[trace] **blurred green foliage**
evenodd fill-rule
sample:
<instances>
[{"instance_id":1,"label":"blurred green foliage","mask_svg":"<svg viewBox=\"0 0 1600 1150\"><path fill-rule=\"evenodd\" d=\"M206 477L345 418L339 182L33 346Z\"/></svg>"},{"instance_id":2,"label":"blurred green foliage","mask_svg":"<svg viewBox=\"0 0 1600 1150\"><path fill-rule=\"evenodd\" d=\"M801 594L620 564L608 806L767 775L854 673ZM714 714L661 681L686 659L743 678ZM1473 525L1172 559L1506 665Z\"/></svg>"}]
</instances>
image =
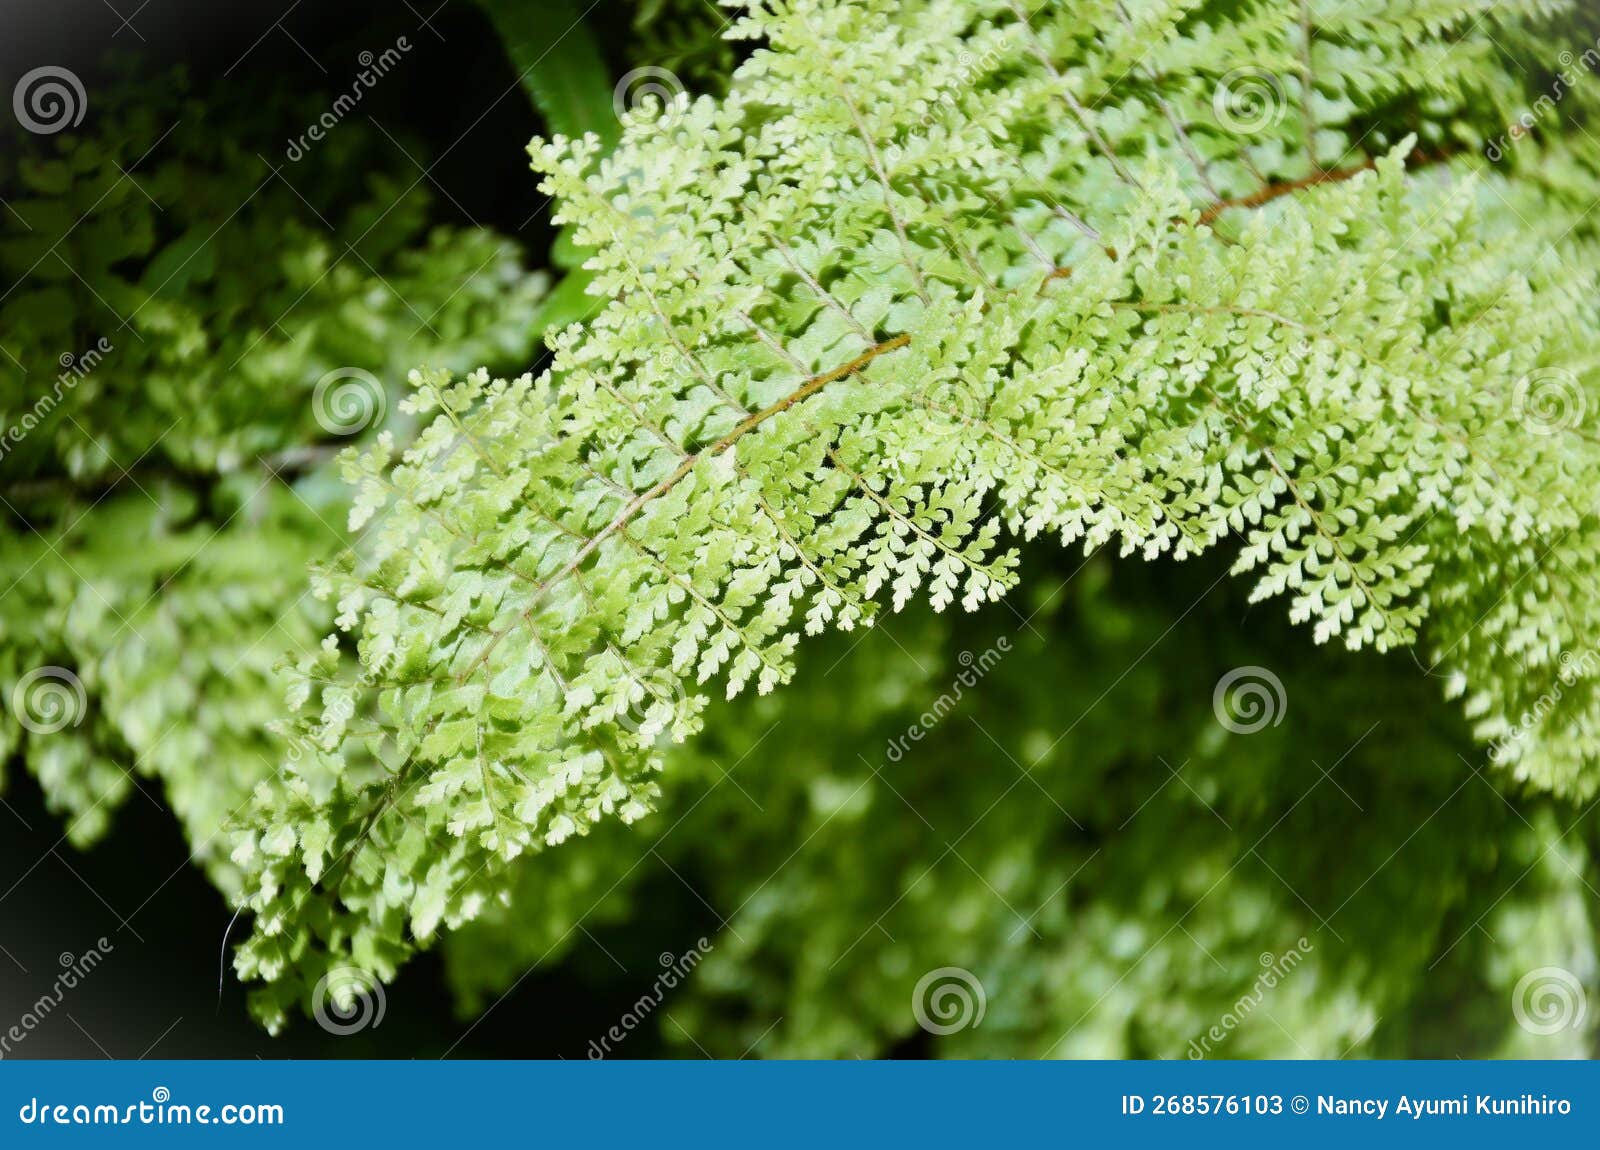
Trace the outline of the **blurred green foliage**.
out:
<instances>
[{"instance_id":1,"label":"blurred green foliage","mask_svg":"<svg viewBox=\"0 0 1600 1150\"><path fill-rule=\"evenodd\" d=\"M313 646L328 617L307 593L306 566L352 543L343 524L349 499L331 460L338 449L402 417L391 399L416 363L523 363L536 347L545 278L526 269L516 244L487 230L441 225L411 159L418 146L387 139L363 119L342 124L295 163L280 154L284 123L307 123L321 110L313 97L212 92L199 97L177 76L96 93L95 132L15 138L0 159L0 348L0 448L0 687L15 717L48 704L38 670L57 667L79 687L62 689L65 729L41 734L16 721L0 726L0 762L15 754L37 778L74 844L94 842L141 775L160 780L200 859L231 889L221 832L252 786L279 766L286 748L270 729L283 712L276 663Z\"/></svg>"},{"instance_id":2,"label":"blurred green foliage","mask_svg":"<svg viewBox=\"0 0 1600 1150\"><path fill-rule=\"evenodd\" d=\"M1520 1024L1512 1001L1528 972L1555 965L1596 988L1594 827L1586 809L1495 777L1464 721L1406 651L1361 656L1316 649L1272 612L1249 608L1216 566L1065 560L1040 548L1025 555L1033 577L1013 603L954 618L916 607L880 627L811 641L784 694L715 705L700 738L667 748L660 812L633 828L615 822L515 864L509 895L446 939L447 975L465 1018L478 1013L539 966L578 965L587 930L622 933L647 914L664 870L716 922L704 960L646 1022L678 1054L822 1057L883 1055L1181 1057L1234 1016L1204 1053L1219 1057L1592 1054L1595 1017L1545 1035ZM551 256L557 295L504 236L434 223L438 214L400 146L352 118L293 163L279 154L284 127L316 118L314 101L189 95L179 80L106 98L95 133L28 139L0 156L0 427L17 427L47 393L58 398L0 458L0 692L9 702L40 668L61 668L82 686L59 732L0 726L0 761L33 772L76 846L97 840L140 776L158 780L206 869L230 896L240 889L222 834L252 789L293 752L273 728L283 709L276 663L315 648L333 609L308 595L304 569L358 547L331 456L350 439L409 429L397 382L413 365L522 367L542 330L590 313L583 253L565 232ZM564 8L487 3L513 61L552 130L613 133L611 71L590 24L545 66L540 36ZM734 59L716 13L697 0L650 0L637 6L625 56L718 92ZM1266 667L1283 683L1281 721L1242 735L1220 723L1212 693L1227 672ZM970 972L985 998L982 1022L937 1035L918 1025L914 1002L922 978L948 966ZM364 381L351 434L319 383ZM1303 957L1263 995L1261 974L1292 950Z\"/></svg>"},{"instance_id":3,"label":"blurred green foliage","mask_svg":"<svg viewBox=\"0 0 1600 1150\"><path fill-rule=\"evenodd\" d=\"M700 739L670 752L662 812L636 828L611 825L524 862L512 900L448 939L449 972L467 1018L491 1004L533 966L586 959L597 982L616 977L583 934L645 915L663 867L724 923L690 981L647 1023L684 1056L872 1057L903 1050L958 1057L1187 1057L1242 999L1260 999L1203 1052L1212 1057L1574 1056L1592 1052L1593 1023L1540 1036L1517 1025L1511 992L1528 970L1557 963L1594 985L1593 821L1563 803L1503 795L1462 723L1404 652L1379 659L1314 649L1272 613L1250 609L1216 565L1197 571L1095 557L1078 572L1036 549L1030 595L970 618L911 611L859 637L836 636L810 647L786 698L745 699L717 707ZM942 966L970 970L987 995L983 1021L943 1036L923 1033L912 1010L918 980ZM1215 685L1231 668L1256 665L1274 671L1284 686L1276 722L1244 735L1224 728L1211 704ZM940 697L962 697L919 743L903 740ZM1303 958L1262 994L1257 982L1274 960L1303 948ZM959 678L988 663L993 668L967 689Z\"/></svg>"}]
</instances>

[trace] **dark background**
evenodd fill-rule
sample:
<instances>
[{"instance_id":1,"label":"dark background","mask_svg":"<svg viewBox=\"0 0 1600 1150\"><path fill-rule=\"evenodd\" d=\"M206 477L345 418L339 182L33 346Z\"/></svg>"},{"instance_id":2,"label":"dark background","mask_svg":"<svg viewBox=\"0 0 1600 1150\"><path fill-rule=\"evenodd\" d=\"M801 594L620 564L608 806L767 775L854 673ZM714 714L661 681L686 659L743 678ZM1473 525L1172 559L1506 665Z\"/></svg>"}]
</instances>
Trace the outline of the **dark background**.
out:
<instances>
[{"instance_id":1,"label":"dark background","mask_svg":"<svg viewBox=\"0 0 1600 1150\"><path fill-rule=\"evenodd\" d=\"M542 127L485 18L469 0L155 0L0 0L0 79L7 94L23 72L46 63L67 67L79 76L90 94L83 129L94 130L94 87L124 69L152 77L181 66L198 90L327 92L331 96L348 91L364 50L378 55L404 35L412 47L403 64L366 93L353 115L373 117L395 134L425 142L435 163L429 178L445 215L515 235L539 254L548 240L541 197L526 160L525 145ZM590 12L589 21L605 28L609 2L603 0ZM282 148L307 125L285 123Z\"/></svg>"},{"instance_id":2,"label":"dark background","mask_svg":"<svg viewBox=\"0 0 1600 1150\"><path fill-rule=\"evenodd\" d=\"M558 973L534 972L478 1023L456 1017L437 956L421 955L389 989L382 1026L343 1038L329 1037L308 1020L296 1020L283 1038L271 1039L248 1018L242 990L223 954L231 911L188 858L187 846L150 781L115 814L111 835L86 852L62 840L63 819L45 810L37 784L25 772L0 766L0 1020L8 1026L53 986L63 953L82 955L106 937L112 953L8 1058L440 1056L471 1027L452 1057L583 1057L587 1043L650 986L661 950L681 951L713 921L670 875L647 894L649 913L627 929L581 938ZM0 0L0 90L8 94L23 72L48 63L77 73L89 95L84 131L94 130L96 85L124 71L153 78L181 65L197 93L281 90L347 92L362 50L378 54L404 35L412 46L403 63L367 94L354 115L375 117L387 130L422 143L436 163L428 177L440 220L487 225L519 239L539 262L551 239L544 202L526 160L525 145L542 127L484 17L469 0ZM627 1057L662 1053L651 1027L629 1036ZM626 28L626 17L599 6L589 15L597 28ZM306 125L284 124L285 141Z\"/></svg>"},{"instance_id":3,"label":"dark background","mask_svg":"<svg viewBox=\"0 0 1600 1150\"><path fill-rule=\"evenodd\" d=\"M112 953L9 1058L384 1057L583 1058L589 1041L618 1019L655 980L659 953L683 954L699 935L715 933L716 919L676 876L661 870L646 878L626 926L587 928L559 966L533 972L476 1021L456 1016L438 955L420 954L386 990L383 1024L344 1038L327 1035L308 1019L296 1019L284 1037L271 1039L250 1020L226 943L232 912L188 857L188 848L158 789L146 780L115 815L110 835L86 852L62 840L63 819L45 810L37 784L24 771L0 767L0 1033L52 987L62 954L82 955L104 936ZM84 130L95 129L95 91L123 68L154 79L177 65L187 69L197 94L274 92L286 85L326 104L348 88L362 52L380 53L404 35L413 47L403 64L365 95L355 112L425 146L436 215L442 221L486 225L521 241L537 262L552 240L546 205L525 158L525 143L544 129L483 16L468 0L0 0L0 99L8 95L20 74L46 63L72 69L90 93ZM603 0L589 14L621 73L628 14ZM1181 636L1209 609L1244 617L1243 590L1218 587L1203 610L1175 630ZM618 1054L631 1058L673 1053L648 1025L633 1032ZM1077 564L1053 548L1029 556L1028 567L1051 582ZM926 1054L927 1035L919 1034L895 1055ZM285 122L276 154L307 124ZM803 718L779 737L805 739Z\"/></svg>"}]
</instances>

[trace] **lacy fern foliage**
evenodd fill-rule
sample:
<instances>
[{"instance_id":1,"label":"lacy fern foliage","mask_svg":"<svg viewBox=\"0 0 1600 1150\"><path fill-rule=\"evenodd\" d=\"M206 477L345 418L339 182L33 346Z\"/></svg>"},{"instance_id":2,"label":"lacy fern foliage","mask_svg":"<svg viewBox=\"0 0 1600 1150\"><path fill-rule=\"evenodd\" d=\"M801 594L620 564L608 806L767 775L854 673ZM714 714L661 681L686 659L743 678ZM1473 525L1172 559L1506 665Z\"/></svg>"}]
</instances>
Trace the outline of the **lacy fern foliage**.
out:
<instances>
[{"instance_id":1,"label":"lacy fern foliage","mask_svg":"<svg viewBox=\"0 0 1600 1150\"><path fill-rule=\"evenodd\" d=\"M596 314L550 337L549 369L513 380L422 370L408 406L428 423L407 449L390 439L347 463L359 543L317 576L340 629L295 675L305 755L257 792L252 824L235 846L255 924L237 968L268 983L257 1004L270 1025L332 964L355 962L388 978L412 950L509 896L509 863L615 817L632 822L656 803L664 747L697 731L708 692L771 691L789 680L801 635L862 626L918 597L971 610L1004 595L1020 577L1014 541L1038 536L1172 561L1223 547L1259 599L1277 599L1316 639L1414 660L1458 695L1498 759L1535 786L1566 795L1593 794L1594 684L1566 670L1594 642L1596 444L1582 419L1550 418L1551 393L1581 414L1595 392L1594 159L1554 136L1498 169L1477 152L1525 97L1522 72L1497 43L1536 40L1555 4L1061 2L1036 11L997 0L750 3L728 34L757 44L722 98L682 99L627 114L614 151L592 136L534 144L532 157L591 274ZM1559 685L1563 720L1522 730L1518 716Z\"/></svg>"},{"instance_id":2,"label":"lacy fern foliage","mask_svg":"<svg viewBox=\"0 0 1600 1150\"><path fill-rule=\"evenodd\" d=\"M314 647L332 616L305 591L305 566L342 548L349 497L330 467L333 454L386 414L386 386L425 354L458 364L523 361L535 338L544 279L523 269L516 246L486 231L429 227L429 199L395 163L405 157L365 126L350 123L297 164L267 165L257 149L278 138L278 113L314 117L303 99L194 98L178 78L111 89L97 105L96 132L26 140L0 161L7 210L0 213L0 322L6 353L0 360L0 512L0 694L8 705L0 753L16 752L79 847L98 841L142 777L160 782L200 862L226 892L239 887L227 836L257 781L272 778L290 748L272 730L283 713L277 663ZM28 714L50 697L29 690L58 690L63 709L41 728Z\"/></svg>"}]
</instances>

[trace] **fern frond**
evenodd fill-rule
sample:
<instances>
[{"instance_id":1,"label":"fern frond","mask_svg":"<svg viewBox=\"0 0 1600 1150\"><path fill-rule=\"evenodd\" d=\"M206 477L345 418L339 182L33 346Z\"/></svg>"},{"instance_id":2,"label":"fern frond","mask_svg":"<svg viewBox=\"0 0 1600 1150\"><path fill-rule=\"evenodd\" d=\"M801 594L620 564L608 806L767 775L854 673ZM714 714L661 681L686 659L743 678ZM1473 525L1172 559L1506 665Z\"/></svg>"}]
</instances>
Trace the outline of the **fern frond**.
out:
<instances>
[{"instance_id":1,"label":"fern frond","mask_svg":"<svg viewBox=\"0 0 1600 1150\"><path fill-rule=\"evenodd\" d=\"M1489 25L1545 10L1405 4L1380 21L1297 0L1252 5L1059 3L1034 14L1003 0L753 2L729 34L762 41L722 101L684 99L625 116L622 144L606 156L594 137L534 145L533 159L592 272L599 314L551 338L552 366L536 379L418 373L413 408L433 421L398 459L391 442L349 463L366 543L321 577L361 666L330 641L295 692L315 754L259 796L256 824L233 857L254 876L255 933L238 954L241 974L272 980L259 1005L271 1025L329 962L355 961L388 978L410 951L505 895L507 862L609 818L638 819L656 801L661 742L694 733L706 688L772 690L788 680L801 633L870 623L881 601L979 608L1017 582L1013 535L1176 558L1227 546L1259 598L1281 597L1318 640L1383 651L1419 645L1439 674L1459 677L1484 738L1494 738L1593 641L1595 443L1582 420L1543 427L1528 395L1552 385L1583 409L1594 389L1592 274L1542 263L1543 239L1486 224L1485 205L1516 201L1558 233L1553 251L1593 250L1577 204L1471 154L1488 130L1463 109L1469 88L1515 97ZM1578 677L1563 692L1563 718L1504 742L1520 774L1560 793L1593 793L1584 746L1600 715L1591 679ZM1595 189L1594 162L1561 152L1563 180ZM1381 85L1335 81L1348 57L1385 72ZM1261 81L1262 116L1237 106L1240 78ZM1427 62L1450 53L1473 81Z\"/></svg>"}]
</instances>

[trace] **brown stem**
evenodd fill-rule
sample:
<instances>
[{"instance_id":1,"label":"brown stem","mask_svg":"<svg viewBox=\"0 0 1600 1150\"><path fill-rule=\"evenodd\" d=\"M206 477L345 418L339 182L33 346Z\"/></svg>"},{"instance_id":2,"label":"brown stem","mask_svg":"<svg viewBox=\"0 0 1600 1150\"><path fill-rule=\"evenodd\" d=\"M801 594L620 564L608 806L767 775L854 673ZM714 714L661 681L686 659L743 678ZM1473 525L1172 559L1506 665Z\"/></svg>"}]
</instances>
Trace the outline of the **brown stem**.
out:
<instances>
[{"instance_id":1,"label":"brown stem","mask_svg":"<svg viewBox=\"0 0 1600 1150\"><path fill-rule=\"evenodd\" d=\"M1345 169L1320 170L1296 180L1267 184L1249 195L1215 201L1202 212L1197 223L1202 226L1211 224L1225 212L1237 208L1247 209L1260 207L1277 199L1315 186L1346 181L1376 167L1376 160L1368 159L1359 165ZM1414 153L1407 165L1414 169L1448 161L1455 153L1443 152Z\"/></svg>"},{"instance_id":2,"label":"brown stem","mask_svg":"<svg viewBox=\"0 0 1600 1150\"><path fill-rule=\"evenodd\" d=\"M799 388L743 420L716 443L687 457L663 480L629 500L613 519L597 532L556 572L538 584L533 598L517 618L516 624L529 618L547 592L576 570L607 539L621 531L647 503L668 492L688 475L699 460L721 455L741 438L775 416L786 411L831 383L856 374L881 355L909 345L911 336L903 333L871 347L851 361L807 379ZM464 683L486 661L515 623L497 631L469 667L456 678Z\"/></svg>"}]
</instances>

